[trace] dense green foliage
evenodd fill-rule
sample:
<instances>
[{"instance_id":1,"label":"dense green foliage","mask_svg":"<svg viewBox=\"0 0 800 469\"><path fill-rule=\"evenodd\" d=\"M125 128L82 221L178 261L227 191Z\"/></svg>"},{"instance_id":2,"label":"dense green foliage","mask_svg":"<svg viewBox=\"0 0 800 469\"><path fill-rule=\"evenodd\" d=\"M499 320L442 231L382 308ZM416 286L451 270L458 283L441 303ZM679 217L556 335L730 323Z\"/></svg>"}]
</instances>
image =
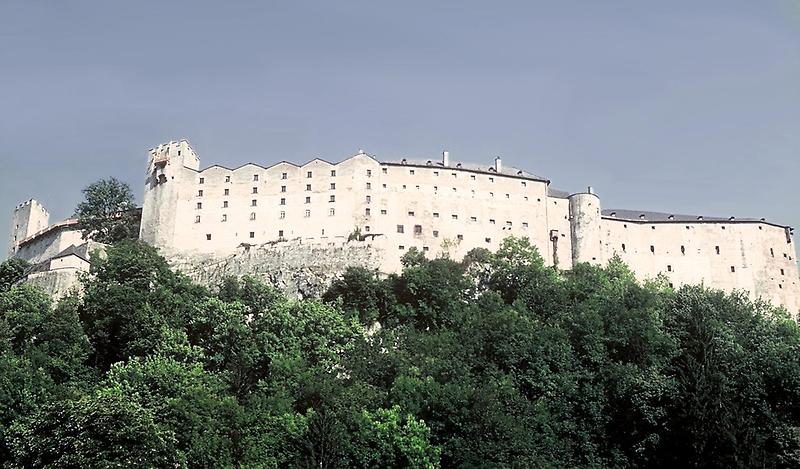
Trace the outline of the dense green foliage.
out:
<instances>
[{"instance_id":1,"label":"dense green foliage","mask_svg":"<svg viewBox=\"0 0 800 469\"><path fill-rule=\"evenodd\" d=\"M497 253L474 249L460 264L447 259L429 260L414 250L405 255L403 273L384 277L353 267L333 283L321 300L292 300L252 278L228 279L211 291L172 271L152 247L131 240L110 247L105 258L95 259L82 296L65 298L55 305L38 290L13 280L0 286L0 460L7 467L646 467L800 467L800 329L785 311L732 294L691 286L674 291L661 281L640 284L619 260L603 268L583 265L567 273L548 268L526 240L508 239ZM12 279L17 268L8 262L0 267Z\"/></svg>"},{"instance_id":2,"label":"dense green foliage","mask_svg":"<svg viewBox=\"0 0 800 469\"><path fill-rule=\"evenodd\" d=\"M112 177L92 183L83 189L84 199L78 206L74 215L77 219L84 239L90 239L102 243L113 243L128 239L134 239L138 237L139 222L138 216L135 212L136 207L132 190L127 184Z\"/></svg>"}]
</instances>

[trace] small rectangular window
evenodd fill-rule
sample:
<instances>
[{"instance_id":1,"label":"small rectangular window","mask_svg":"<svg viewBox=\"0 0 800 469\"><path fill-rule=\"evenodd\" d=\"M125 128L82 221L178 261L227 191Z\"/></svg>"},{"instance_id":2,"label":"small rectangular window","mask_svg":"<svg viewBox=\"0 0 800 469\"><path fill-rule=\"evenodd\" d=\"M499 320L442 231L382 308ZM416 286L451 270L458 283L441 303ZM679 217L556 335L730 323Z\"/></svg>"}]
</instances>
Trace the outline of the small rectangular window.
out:
<instances>
[{"instance_id":1,"label":"small rectangular window","mask_svg":"<svg viewBox=\"0 0 800 469\"><path fill-rule=\"evenodd\" d=\"M402 225L397 225L396 229L397 231L397 233L404 233L404 226Z\"/></svg>"}]
</instances>

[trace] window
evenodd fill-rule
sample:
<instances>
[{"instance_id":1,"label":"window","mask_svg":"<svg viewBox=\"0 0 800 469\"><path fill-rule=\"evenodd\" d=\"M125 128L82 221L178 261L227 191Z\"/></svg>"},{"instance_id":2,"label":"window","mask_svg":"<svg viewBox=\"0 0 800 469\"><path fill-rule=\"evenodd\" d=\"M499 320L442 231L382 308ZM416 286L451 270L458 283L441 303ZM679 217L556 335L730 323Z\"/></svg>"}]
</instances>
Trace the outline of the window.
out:
<instances>
[{"instance_id":1,"label":"window","mask_svg":"<svg viewBox=\"0 0 800 469\"><path fill-rule=\"evenodd\" d=\"M283 230L279 230L278 232L278 236L279 238L283 238L284 236L284 232Z\"/></svg>"},{"instance_id":2,"label":"window","mask_svg":"<svg viewBox=\"0 0 800 469\"><path fill-rule=\"evenodd\" d=\"M255 237L255 232L249 232L249 238L251 238L251 239Z\"/></svg>"},{"instance_id":3,"label":"window","mask_svg":"<svg viewBox=\"0 0 800 469\"><path fill-rule=\"evenodd\" d=\"M288 173L284 172L281 175L281 179L284 180L286 180L288 177Z\"/></svg>"},{"instance_id":4,"label":"window","mask_svg":"<svg viewBox=\"0 0 800 469\"><path fill-rule=\"evenodd\" d=\"M285 211L280 211L279 214L279 219L285 219L286 213Z\"/></svg>"},{"instance_id":5,"label":"window","mask_svg":"<svg viewBox=\"0 0 800 469\"><path fill-rule=\"evenodd\" d=\"M422 233L422 226L420 225L414 225L414 234L417 235L421 235Z\"/></svg>"},{"instance_id":6,"label":"window","mask_svg":"<svg viewBox=\"0 0 800 469\"><path fill-rule=\"evenodd\" d=\"M286 200L285 198L281 198L280 201L280 205L286 205Z\"/></svg>"},{"instance_id":7,"label":"window","mask_svg":"<svg viewBox=\"0 0 800 469\"><path fill-rule=\"evenodd\" d=\"M415 216L415 212L413 211L408 211L408 216L412 217Z\"/></svg>"},{"instance_id":8,"label":"window","mask_svg":"<svg viewBox=\"0 0 800 469\"><path fill-rule=\"evenodd\" d=\"M195 223L200 223L201 219L202 218L198 215L196 216L195 217Z\"/></svg>"},{"instance_id":9,"label":"window","mask_svg":"<svg viewBox=\"0 0 800 469\"><path fill-rule=\"evenodd\" d=\"M205 178L201 177L199 179L199 184L204 184L204 179Z\"/></svg>"},{"instance_id":10,"label":"window","mask_svg":"<svg viewBox=\"0 0 800 469\"><path fill-rule=\"evenodd\" d=\"M307 209L306 209L304 213L304 217L307 218L309 218L311 215L311 211Z\"/></svg>"},{"instance_id":11,"label":"window","mask_svg":"<svg viewBox=\"0 0 800 469\"><path fill-rule=\"evenodd\" d=\"M196 208L198 209L202 209L202 202L197 202L197 204Z\"/></svg>"},{"instance_id":12,"label":"window","mask_svg":"<svg viewBox=\"0 0 800 469\"><path fill-rule=\"evenodd\" d=\"M251 206L253 206L253 207L257 206L257 201L256 199L252 199L251 202Z\"/></svg>"},{"instance_id":13,"label":"window","mask_svg":"<svg viewBox=\"0 0 800 469\"><path fill-rule=\"evenodd\" d=\"M432 235L433 233L433 237L439 237L439 231L437 230L433 230Z\"/></svg>"},{"instance_id":14,"label":"window","mask_svg":"<svg viewBox=\"0 0 800 469\"><path fill-rule=\"evenodd\" d=\"M335 202L335 195L330 195L329 198L329 202Z\"/></svg>"},{"instance_id":15,"label":"window","mask_svg":"<svg viewBox=\"0 0 800 469\"><path fill-rule=\"evenodd\" d=\"M196 194L200 197L204 196L203 195L203 190L198 190L198 194Z\"/></svg>"},{"instance_id":16,"label":"window","mask_svg":"<svg viewBox=\"0 0 800 469\"><path fill-rule=\"evenodd\" d=\"M312 190L311 185L312 184L307 184L306 187L305 191L306 189L306 191L310 191Z\"/></svg>"},{"instance_id":17,"label":"window","mask_svg":"<svg viewBox=\"0 0 800 469\"><path fill-rule=\"evenodd\" d=\"M250 215L250 220L252 221L256 220L256 214L255 212L251 212Z\"/></svg>"},{"instance_id":18,"label":"window","mask_svg":"<svg viewBox=\"0 0 800 469\"><path fill-rule=\"evenodd\" d=\"M305 203L307 204L311 203L311 198L312 197L308 196L306 197L305 198Z\"/></svg>"},{"instance_id":19,"label":"window","mask_svg":"<svg viewBox=\"0 0 800 469\"><path fill-rule=\"evenodd\" d=\"M330 208L329 211L329 216L334 216L335 214L335 210L334 208Z\"/></svg>"},{"instance_id":20,"label":"window","mask_svg":"<svg viewBox=\"0 0 800 469\"><path fill-rule=\"evenodd\" d=\"M719 246L715 246L715 250L717 255L721 254L720 253L720 248Z\"/></svg>"},{"instance_id":21,"label":"window","mask_svg":"<svg viewBox=\"0 0 800 469\"><path fill-rule=\"evenodd\" d=\"M371 210L370 208L366 208L365 211L365 216L370 216L371 214Z\"/></svg>"},{"instance_id":22,"label":"window","mask_svg":"<svg viewBox=\"0 0 800 469\"><path fill-rule=\"evenodd\" d=\"M451 217L453 220L457 220L458 219L458 215L456 214L452 214Z\"/></svg>"},{"instance_id":23,"label":"window","mask_svg":"<svg viewBox=\"0 0 800 469\"><path fill-rule=\"evenodd\" d=\"M221 221L224 222L228 221L227 220L227 214L223 214L222 217Z\"/></svg>"},{"instance_id":24,"label":"window","mask_svg":"<svg viewBox=\"0 0 800 469\"><path fill-rule=\"evenodd\" d=\"M308 178L312 178L312 171L308 171L307 174L306 178L307 177Z\"/></svg>"},{"instance_id":25,"label":"window","mask_svg":"<svg viewBox=\"0 0 800 469\"><path fill-rule=\"evenodd\" d=\"M225 190L224 188L224 194L225 196L229 196L230 192L230 190L226 188Z\"/></svg>"},{"instance_id":26,"label":"window","mask_svg":"<svg viewBox=\"0 0 800 469\"><path fill-rule=\"evenodd\" d=\"M254 174L253 176L253 180L254 182L258 182L259 180L259 176L258 174Z\"/></svg>"},{"instance_id":27,"label":"window","mask_svg":"<svg viewBox=\"0 0 800 469\"><path fill-rule=\"evenodd\" d=\"M252 194L257 194L258 192L258 187L253 187L252 190Z\"/></svg>"},{"instance_id":28,"label":"window","mask_svg":"<svg viewBox=\"0 0 800 469\"><path fill-rule=\"evenodd\" d=\"M284 185L282 186L281 187L281 192L284 193L286 192L287 188L288 187Z\"/></svg>"},{"instance_id":29,"label":"window","mask_svg":"<svg viewBox=\"0 0 800 469\"><path fill-rule=\"evenodd\" d=\"M330 190L335 190L336 188L336 184L334 183L330 183Z\"/></svg>"},{"instance_id":30,"label":"window","mask_svg":"<svg viewBox=\"0 0 800 469\"><path fill-rule=\"evenodd\" d=\"M229 202L227 201L223 201L223 208L228 208L229 206Z\"/></svg>"},{"instance_id":31,"label":"window","mask_svg":"<svg viewBox=\"0 0 800 469\"><path fill-rule=\"evenodd\" d=\"M231 175L230 177L229 175L225 177L225 182L228 183L229 183L231 179Z\"/></svg>"},{"instance_id":32,"label":"window","mask_svg":"<svg viewBox=\"0 0 800 469\"><path fill-rule=\"evenodd\" d=\"M439 213L437 212L433 212L433 214L432 214L434 218L439 218Z\"/></svg>"},{"instance_id":33,"label":"window","mask_svg":"<svg viewBox=\"0 0 800 469\"><path fill-rule=\"evenodd\" d=\"M331 170L330 172L330 176L333 177L337 176L336 175L336 170Z\"/></svg>"},{"instance_id":34,"label":"window","mask_svg":"<svg viewBox=\"0 0 800 469\"><path fill-rule=\"evenodd\" d=\"M402 225L397 225L397 229L396 227L397 233L404 233L404 226Z\"/></svg>"},{"instance_id":35,"label":"window","mask_svg":"<svg viewBox=\"0 0 800 469\"><path fill-rule=\"evenodd\" d=\"M211 239L211 234L206 234L206 238L209 242Z\"/></svg>"}]
</instances>

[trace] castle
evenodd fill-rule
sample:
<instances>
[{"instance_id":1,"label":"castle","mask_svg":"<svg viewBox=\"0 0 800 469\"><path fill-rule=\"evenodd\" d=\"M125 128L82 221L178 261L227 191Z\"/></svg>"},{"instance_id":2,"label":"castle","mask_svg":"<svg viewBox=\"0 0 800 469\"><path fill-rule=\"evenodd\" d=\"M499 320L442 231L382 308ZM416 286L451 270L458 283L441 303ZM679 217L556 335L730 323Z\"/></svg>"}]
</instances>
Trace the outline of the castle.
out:
<instances>
[{"instance_id":1,"label":"castle","mask_svg":"<svg viewBox=\"0 0 800 469\"><path fill-rule=\"evenodd\" d=\"M500 157L490 166L453 162L445 150L440 159L381 161L363 151L336 164L318 158L301 165L283 161L268 167L250 163L233 169L215 165L200 170L200 159L186 140L165 143L149 150L139 238L158 248L176 266L201 279L213 269L224 271L235 263L240 270L226 273L267 272L263 264L300 250L306 254L287 262L319 264L322 270L342 268L347 264L363 264L387 273L401 270L400 257L413 246L431 257L446 255L457 260L473 248L497 249L506 236L528 237L548 264L564 270L582 262L601 264L618 255L641 279L665 275L671 285L700 284L729 291L739 289L797 313L800 308L800 291L792 228L761 219L705 217L618 209L601 209L601 200L593 190L572 194L554 189L546 178L504 165ZM39 263L72 256L82 270L80 234L76 234L74 219L51 225L46 210L33 200L16 208L9 254Z\"/></svg>"}]
</instances>

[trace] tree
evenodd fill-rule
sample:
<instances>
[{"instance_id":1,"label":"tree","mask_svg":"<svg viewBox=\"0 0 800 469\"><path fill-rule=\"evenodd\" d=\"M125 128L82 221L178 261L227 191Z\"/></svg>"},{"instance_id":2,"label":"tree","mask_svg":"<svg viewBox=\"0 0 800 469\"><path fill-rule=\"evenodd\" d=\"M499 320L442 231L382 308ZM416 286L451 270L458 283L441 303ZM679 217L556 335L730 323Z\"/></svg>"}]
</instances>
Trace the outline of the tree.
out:
<instances>
[{"instance_id":1,"label":"tree","mask_svg":"<svg viewBox=\"0 0 800 469\"><path fill-rule=\"evenodd\" d=\"M11 456L7 466L13 468L32 468L55 467L77 468L86 467L123 467L140 468L185 466L185 456L177 449L174 434L156 424L152 412L145 408L116 388L107 388L78 399L52 403L29 417L19 420L10 428L6 439L9 444Z\"/></svg>"},{"instance_id":2,"label":"tree","mask_svg":"<svg viewBox=\"0 0 800 469\"><path fill-rule=\"evenodd\" d=\"M127 184L113 177L92 183L83 189L84 201L79 204L75 212L82 234L83 239L91 239L97 242L111 244L123 240L137 238L139 221L135 212L136 206L134 200L133 193Z\"/></svg>"}]
</instances>

